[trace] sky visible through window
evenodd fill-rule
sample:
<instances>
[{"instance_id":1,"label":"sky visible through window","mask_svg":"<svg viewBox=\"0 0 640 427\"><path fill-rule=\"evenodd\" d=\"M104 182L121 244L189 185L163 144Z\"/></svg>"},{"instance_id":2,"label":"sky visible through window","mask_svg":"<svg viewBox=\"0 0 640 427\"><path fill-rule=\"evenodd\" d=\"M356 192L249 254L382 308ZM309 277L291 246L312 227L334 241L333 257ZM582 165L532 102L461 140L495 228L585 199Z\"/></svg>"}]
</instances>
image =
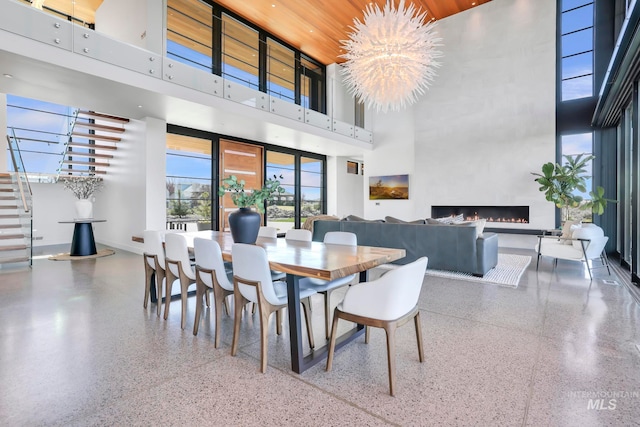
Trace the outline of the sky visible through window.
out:
<instances>
[{"instance_id":1,"label":"sky visible through window","mask_svg":"<svg viewBox=\"0 0 640 427\"><path fill-rule=\"evenodd\" d=\"M593 23L594 17L593 0L563 0L562 4L561 27L561 45L562 59L561 63L562 75L562 101L593 96Z\"/></svg>"}]
</instances>

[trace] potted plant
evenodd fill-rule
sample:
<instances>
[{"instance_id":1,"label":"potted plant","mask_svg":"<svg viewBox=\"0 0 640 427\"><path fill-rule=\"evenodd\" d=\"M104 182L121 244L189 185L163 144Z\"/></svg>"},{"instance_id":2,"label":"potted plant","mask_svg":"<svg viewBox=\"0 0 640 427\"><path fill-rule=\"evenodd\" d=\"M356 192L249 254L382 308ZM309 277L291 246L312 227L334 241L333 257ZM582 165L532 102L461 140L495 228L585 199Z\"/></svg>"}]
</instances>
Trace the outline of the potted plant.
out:
<instances>
[{"instance_id":1,"label":"potted plant","mask_svg":"<svg viewBox=\"0 0 640 427\"><path fill-rule=\"evenodd\" d=\"M102 178L94 176L82 176L76 177L70 176L62 179L65 189L69 190L74 194L77 199L75 205L77 219L86 219L93 218L93 200L91 199L94 194L102 189L104 183Z\"/></svg>"},{"instance_id":2,"label":"potted plant","mask_svg":"<svg viewBox=\"0 0 640 427\"><path fill-rule=\"evenodd\" d=\"M586 200L575 192L587 193L587 180L590 176L586 174L587 163L596 157L592 155L578 154L580 155L564 155L566 162L562 165L550 162L546 163L542 166L542 173L531 173L538 178L534 180L541 185L539 191L544 192L547 200L553 202L561 211L562 223L570 219L570 209L575 208L582 210L590 210L595 214L602 215L609 200L604 198L604 190L600 185L593 191L589 192L590 199Z\"/></svg>"},{"instance_id":3,"label":"potted plant","mask_svg":"<svg viewBox=\"0 0 640 427\"><path fill-rule=\"evenodd\" d=\"M239 243L255 243L259 230L261 221L259 212L264 214L265 210L265 202L273 201L275 195L284 193L285 189L281 185L276 176L267 179L263 187L257 190L251 189L245 189L245 181L239 179L234 174L221 181L218 193L221 198L224 194L229 193L232 201L239 209L229 215L229 224L234 242ZM250 209L255 207L258 211L258 213Z\"/></svg>"}]
</instances>

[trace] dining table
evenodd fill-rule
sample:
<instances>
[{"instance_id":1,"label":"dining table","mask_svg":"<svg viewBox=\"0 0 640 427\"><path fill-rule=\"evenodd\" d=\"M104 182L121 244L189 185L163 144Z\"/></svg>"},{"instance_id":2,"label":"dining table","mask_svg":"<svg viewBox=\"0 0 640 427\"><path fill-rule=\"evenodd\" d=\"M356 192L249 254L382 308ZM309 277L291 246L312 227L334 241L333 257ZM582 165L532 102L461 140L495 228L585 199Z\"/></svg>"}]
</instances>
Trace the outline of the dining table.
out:
<instances>
[{"instance_id":1,"label":"dining table","mask_svg":"<svg viewBox=\"0 0 640 427\"><path fill-rule=\"evenodd\" d=\"M354 274L359 273L359 282L367 282L369 269L403 258L406 254L405 249L362 246L353 246L288 240L283 238L270 238L258 237L256 244L265 249L271 269L286 273L291 361L291 369L297 373L301 373L327 357L328 344L311 350L308 354L304 354L302 342L302 326L299 291L299 280L304 277L312 277L325 280L331 280ZM204 231L183 233L189 247L193 248L193 239L197 237L215 240L219 243L224 261L232 261L232 247L234 242L230 232ZM336 350L352 341L364 332L364 325L356 325L336 339Z\"/></svg>"}]
</instances>

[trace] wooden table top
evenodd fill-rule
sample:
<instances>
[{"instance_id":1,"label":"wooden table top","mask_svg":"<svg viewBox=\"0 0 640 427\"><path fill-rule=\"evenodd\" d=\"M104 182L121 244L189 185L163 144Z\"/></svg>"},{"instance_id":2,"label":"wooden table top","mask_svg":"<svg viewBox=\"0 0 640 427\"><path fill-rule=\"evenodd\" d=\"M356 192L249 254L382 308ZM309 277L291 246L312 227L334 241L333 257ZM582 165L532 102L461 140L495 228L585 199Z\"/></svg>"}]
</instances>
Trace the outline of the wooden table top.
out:
<instances>
[{"instance_id":1,"label":"wooden table top","mask_svg":"<svg viewBox=\"0 0 640 427\"><path fill-rule=\"evenodd\" d=\"M319 242L306 242L259 237L256 244L265 248L271 269L301 276L331 280L360 272L403 258L407 254L404 249L326 244ZM224 261L231 261L231 249L234 242L229 232L206 231L181 233L187 238L188 247L193 247L193 238L198 237L216 240L220 245Z\"/></svg>"}]
</instances>

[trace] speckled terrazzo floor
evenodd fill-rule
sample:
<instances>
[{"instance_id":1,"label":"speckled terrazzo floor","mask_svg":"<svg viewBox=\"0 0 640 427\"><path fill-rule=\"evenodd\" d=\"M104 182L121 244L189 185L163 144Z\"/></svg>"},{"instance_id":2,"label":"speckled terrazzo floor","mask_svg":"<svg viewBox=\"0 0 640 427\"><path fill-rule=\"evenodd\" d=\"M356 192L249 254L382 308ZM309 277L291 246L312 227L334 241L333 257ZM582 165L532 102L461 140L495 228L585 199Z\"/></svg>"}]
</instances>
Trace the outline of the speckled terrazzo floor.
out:
<instances>
[{"instance_id":1,"label":"speckled terrazzo floor","mask_svg":"<svg viewBox=\"0 0 640 427\"><path fill-rule=\"evenodd\" d=\"M419 364L412 324L400 328L397 339L397 396L389 397L384 332L374 329L369 346L362 337L336 354L333 370L327 374L322 363L299 375L289 371L289 350L286 325L282 337L275 334L275 316L270 323L268 373L259 374L259 318L244 315L238 357L229 356L233 320L223 315L221 348L213 348L213 313L206 309L198 337L191 334L196 298L190 298L187 329L181 331L179 301L174 301L168 322L156 317L154 304L143 310L143 266L141 256L118 250L112 257L61 263L38 258L31 268L0 269L0 426L185 425L343 425L616 426L640 425L640 325L640 309L623 285L605 284L603 270L591 284L578 263L561 262L553 272L550 260L543 260L539 272L535 271L535 257L516 289L426 276L420 301L426 363ZM314 298L315 342L323 340L321 297ZM507 253L536 255L526 250L500 249Z\"/></svg>"}]
</instances>

